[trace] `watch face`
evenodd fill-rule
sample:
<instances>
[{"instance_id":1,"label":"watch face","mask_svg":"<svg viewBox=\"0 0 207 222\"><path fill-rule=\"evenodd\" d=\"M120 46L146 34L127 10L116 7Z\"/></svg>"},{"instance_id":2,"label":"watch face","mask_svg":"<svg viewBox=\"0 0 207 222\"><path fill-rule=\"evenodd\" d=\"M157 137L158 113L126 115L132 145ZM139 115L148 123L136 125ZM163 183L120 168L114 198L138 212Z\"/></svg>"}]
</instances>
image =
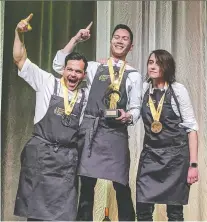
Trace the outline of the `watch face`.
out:
<instances>
[{"instance_id":1,"label":"watch face","mask_svg":"<svg viewBox=\"0 0 207 222\"><path fill-rule=\"evenodd\" d=\"M197 163L191 163L191 167L195 168L199 165Z\"/></svg>"}]
</instances>

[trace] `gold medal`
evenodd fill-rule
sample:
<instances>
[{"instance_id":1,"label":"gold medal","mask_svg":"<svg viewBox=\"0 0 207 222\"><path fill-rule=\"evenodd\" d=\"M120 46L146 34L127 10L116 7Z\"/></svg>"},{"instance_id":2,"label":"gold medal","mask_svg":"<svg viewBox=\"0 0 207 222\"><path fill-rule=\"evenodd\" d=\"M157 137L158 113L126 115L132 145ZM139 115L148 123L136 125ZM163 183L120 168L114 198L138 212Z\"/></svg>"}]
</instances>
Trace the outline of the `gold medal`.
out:
<instances>
[{"instance_id":1,"label":"gold medal","mask_svg":"<svg viewBox=\"0 0 207 222\"><path fill-rule=\"evenodd\" d=\"M74 92L74 94L71 100L71 102L68 101L68 89L65 84L64 79L62 76L61 80L61 84L63 88L64 102L64 114L62 116L62 124L67 127L69 127L71 123L71 121L70 114L71 114L76 103L78 98L78 92L77 88Z\"/></svg>"},{"instance_id":2,"label":"gold medal","mask_svg":"<svg viewBox=\"0 0 207 222\"><path fill-rule=\"evenodd\" d=\"M157 133L161 132L162 128L162 123L158 120L160 120L161 113L163 108L163 105L165 97L166 91L165 91L158 104L158 105L157 109L156 109L153 101L150 95L149 94L149 98L148 102L150 110L152 115L153 121L151 125L151 130L153 133ZM166 89L168 85L166 81L165 83L165 87Z\"/></svg>"},{"instance_id":3,"label":"gold medal","mask_svg":"<svg viewBox=\"0 0 207 222\"><path fill-rule=\"evenodd\" d=\"M162 128L162 123L158 121L154 121L151 125L151 130L153 133L157 133L161 132Z\"/></svg>"}]
</instances>

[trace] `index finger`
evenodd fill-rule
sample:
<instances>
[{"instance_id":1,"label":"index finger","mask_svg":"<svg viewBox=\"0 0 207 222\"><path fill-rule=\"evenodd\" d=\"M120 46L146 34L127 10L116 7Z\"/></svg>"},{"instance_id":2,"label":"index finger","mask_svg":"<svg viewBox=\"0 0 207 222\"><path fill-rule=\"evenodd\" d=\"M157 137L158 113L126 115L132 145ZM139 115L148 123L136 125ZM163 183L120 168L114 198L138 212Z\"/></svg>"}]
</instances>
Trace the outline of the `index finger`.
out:
<instances>
[{"instance_id":1,"label":"index finger","mask_svg":"<svg viewBox=\"0 0 207 222\"><path fill-rule=\"evenodd\" d=\"M85 29L89 30L91 27L93 23L92 20L90 23Z\"/></svg>"},{"instance_id":2,"label":"index finger","mask_svg":"<svg viewBox=\"0 0 207 222\"><path fill-rule=\"evenodd\" d=\"M23 19L27 22L28 22L32 19L33 15L33 13L32 13L25 19Z\"/></svg>"}]
</instances>

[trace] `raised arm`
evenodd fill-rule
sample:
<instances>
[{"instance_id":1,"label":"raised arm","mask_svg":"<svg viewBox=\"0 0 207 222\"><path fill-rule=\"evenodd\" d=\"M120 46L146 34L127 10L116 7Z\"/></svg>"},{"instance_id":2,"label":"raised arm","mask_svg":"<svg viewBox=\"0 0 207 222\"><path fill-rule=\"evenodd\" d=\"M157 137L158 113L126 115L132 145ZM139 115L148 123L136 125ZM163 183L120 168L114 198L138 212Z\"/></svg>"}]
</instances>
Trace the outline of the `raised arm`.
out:
<instances>
[{"instance_id":1,"label":"raised arm","mask_svg":"<svg viewBox=\"0 0 207 222\"><path fill-rule=\"evenodd\" d=\"M92 21L85 29L80 29L78 33L73 37L70 40L65 47L57 52L55 57L53 61L53 68L57 73L62 74L64 67L65 58L68 54L72 52L74 48L78 43L88 40L90 37L90 29L92 25Z\"/></svg>"},{"instance_id":2,"label":"raised arm","mask_svg":"<svg viewBox=\"0 0 207 222\"><path fill-rule=\"evenodd\" d=\"M90 29L93 23L92 21L85 29L80 29L78 33L73 37L71 39L68 43L62 50L63 52L68 54L72 52L75 46L80 42L82 42L88 40L90 37Z\"/></svg>"},{"instance_id":3,"label":"raised arm","mask_svg":"<svg viewBox=\"0 0 207 222\"><path fill-rule=\"evenodd\" d=\"M28 32L32 29L30 25L29 26L29 22L33 16L33 14L30 14L26 19L22 20L18 23L16 28L15 31L15 36L13 50L13 55L14 61L18 68L18 75L22 78L36 91L38 91L50 81L54 82L54 77L52 74L45 71L41 69L36 65L30 61L27 57L26 49L24 43L24 32Z\"/></svg>"},{"instance_id":4,"label":"raised arm","mask_svg":"<svg viewBox=\"0 0 207 222\"><path fill-rule=\"evenodd\" d=\"M18 67L19 70L21 70L27 58L26 47L25 49L24 40L24 32L27 32L31 30L31 26L29 25L29 21L32 19L33 15L34 14L30 14L26 19L22 20L18 23L16 28L15 31L15 35L13 49L13 58L15 63Z\"/></svg>"}]
</instances>

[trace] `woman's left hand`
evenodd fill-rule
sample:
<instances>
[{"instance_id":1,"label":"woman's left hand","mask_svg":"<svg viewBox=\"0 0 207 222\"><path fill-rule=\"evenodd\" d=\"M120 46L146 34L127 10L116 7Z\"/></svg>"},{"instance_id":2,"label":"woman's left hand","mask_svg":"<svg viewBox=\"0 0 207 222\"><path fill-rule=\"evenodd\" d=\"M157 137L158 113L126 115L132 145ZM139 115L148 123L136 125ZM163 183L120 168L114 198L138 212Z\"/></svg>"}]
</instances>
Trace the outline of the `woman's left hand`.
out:
<instances>
[{"instance_id":1,"label":"woman's left hand","mask_svg":"<svg viewBox=\"0 0 207 222\"><path fill-rule=\"evenodd\" d=\"M189 167L187 180L188 184L192 184L198 181L199 177L198 179L198 168Z\"/></svg>"}]
</instances>

